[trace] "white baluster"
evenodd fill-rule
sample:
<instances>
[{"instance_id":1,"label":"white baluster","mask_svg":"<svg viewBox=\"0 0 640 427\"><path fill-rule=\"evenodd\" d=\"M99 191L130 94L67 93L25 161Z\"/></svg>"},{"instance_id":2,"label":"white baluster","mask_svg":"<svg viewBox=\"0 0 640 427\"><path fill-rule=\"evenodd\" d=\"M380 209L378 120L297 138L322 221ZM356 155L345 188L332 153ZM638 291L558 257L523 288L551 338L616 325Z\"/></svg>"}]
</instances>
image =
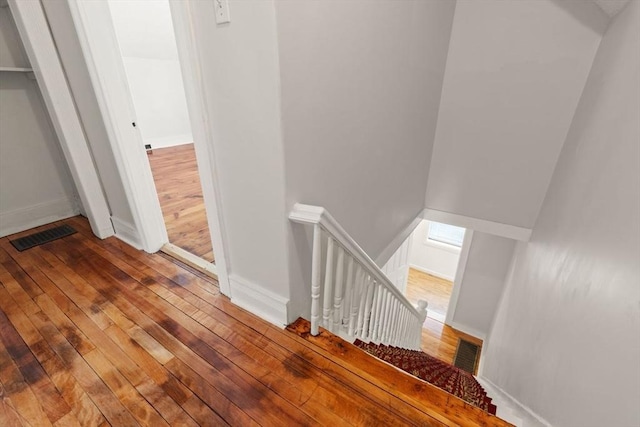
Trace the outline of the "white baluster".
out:
<instances>
[{"instance_id":1,"label":"white baluster","mask_svg":"<svg viewBox=\"0 0 640 427\"><path fill-rule=\"evenodd\" d=\"M377 311L377 307L378 295L379 291L378 284L377 280L374 279L371 286L372 290L372 301L371 305L370 316L368 324L367 336L370 342L373 340L374 326L376 321Z\"/></svg>"},{"instance_id":2,"label":"white baluster","mask_svg":"<svg viewBox=\"0 0 640 427\"><path fill-rule=\"evenodd\" d=\"M375 281L370 277L367 282L367 287L365 307L364 312L364 320L361 334L362 338L368 340L370 336L369 331L370 327L371 315L373 303L373 299L375 287Z\"/></svg>"},{"instance_id":3,"label":"white baluster","mask_svg":"<svg viewBox=\"0 0 640 427\"><path fill-rule=\"evenodd\" d=\"M343 284L344 262L344 250L339 244L337 247L337 258L336 273L335 294L334 298L333 321L333 331L336 332L340 330L342 302L343 298Z\"/></svg>"},{"instance_id":4,"label":"white baluster","mask_svg":"<svg viewBox=\"0 0 640 427\"><path fill-rule=\"evenodd\" d=\"M357 320L359 304L360 284L361 278L364 274L360 265L356 263L355 270L355 277L353 285L353 291L351 295L351 311L350 315L349 324L348 335L352 337L355 336L357 324Z\"/></svg>"},{"instance_id":5,"label":"white baluster","mask_svg":"<svg viewBox=\"0 0 640 427\"><path fill-rule=\"evenodd\" d=\"M373 324L372 340L375 342L378 342L378 333L380 325L380 320L382 313L382 308L383 290L382 286L379 282L377 285L376 296L375 320Z\"/></svg>"},{"instance_id":6,"label":"white baluster","mask_svg":"<svg viewBox=\"0 0 640 427\"><path fill-rule=\"evenodd\" d=\"M321 270L322 232L320 226L316 224L314 227L314 231L312 259L312 272L311 295L312 300L311 309L311 335L316 336L319 332L320 307L321 279Z\"/></svg>"},{"instance_id":7,"label":"white baluster","mask_svg":"<svg viewBox=\"0 0 640 427\"><path fill-rule=\"evenodd\" d=\"M395 300L395 313L394 317L395 317L393 328L391 331L390 339L394 346L398 347L398 338L400 338L400 325L402 322L402 312L400 302L397 300Z\"/></svg>"},{"instance_id":8,"label":"white baluster","mask_svg":"<svg viewBox=\"0 0 640 427\"><path fill-rule=\"evenodd\" d=\"M390 324L391 308L391 296L390 292L385 290L386 298L384 312L384 321L381 328L380 341L386 344L388 336L388 329Z\"/></svg>"},{"instance_id":9,"label":"white baluster","mask_svg":"<svg viewBox=\"0 0 640 427\"><path fill-rule=\"evenodd\" d=\"M324 280L323 299L323 326L329 330L331 330L331 314L333 294L333 278L334 274L333 265L334 258L333 254L334 250L334 240L332 237L328 237L326 264Z\"/></svg>"},{"instance_id":10,"label":"white baluster","mask_svg":"<svg viewBox=\"0 0 640 427\"><path fill-rule=\"evenodd\" d=\"M399 301L395 298L393 299L392 316L392 322L391 326L389 330L389 334L388 339L390 343L394 339L397 334L398 314L398 307Z\"/></svg>"},{"instance_id":11,"label":"white baluster","mask_svg":"<svg viewBox=\"0 0 640 427\"><path fill-rule=\"evenodd\" d=\"M361 337L362 336L366 303L368 284L369 278L367 273L363 271L361 282L359 297L358 315L356 331L356 335Z\"/></svg>"},{"instance_id":12,"label":"white baluster","mask_svg":"<svg viewBox=\"0 0 640 427\"><path fill-rule=\"evenodd\" d=\"M405 308L407 307L403 307L402 329L400 334L401 340L401 344L404 348L408 343L407 339L409 334L408 322L410 319L410 312Z\"/></svg>"},{"instance_id":13,"label":"white baluster","mask_svg":"<svg viewBox=\"0 0 640 427\"><path fill-rule=\"evenodd\" d=\"M351 309L351 303L353 294L354 272L354 260L352 256L347 253L348 259L347 273L346 278L344 283L345 293L345 300L343 301L342 314L342 325L343 331L347 332L350 319Z\"/></svg>"}]
</instances>

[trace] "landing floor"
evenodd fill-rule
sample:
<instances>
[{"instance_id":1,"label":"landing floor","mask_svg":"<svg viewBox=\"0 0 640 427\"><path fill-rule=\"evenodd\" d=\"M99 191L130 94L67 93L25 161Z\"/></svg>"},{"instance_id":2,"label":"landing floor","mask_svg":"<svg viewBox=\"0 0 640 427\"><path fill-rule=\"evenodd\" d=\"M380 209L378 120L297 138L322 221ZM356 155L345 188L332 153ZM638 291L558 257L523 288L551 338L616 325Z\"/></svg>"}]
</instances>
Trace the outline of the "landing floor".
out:
<instances>
[{"instance_id":1,"label":"landing floor","mask_svg":"<svg viewBox=\"0 0 640 427\"><path fill-rule=\"evenodd\" d=\"M175 245L210 262L214 262L214 256L206 214L193 143L180 146L156 149L149 153L148 156L170 243Z\"/></svg>"},{"instance_id":2,"label":"landing floor","mask_svg":"<svg viewBox=\"0 0 640 427\"><path fill-rule=\"evenodd\" d=\"M347 363L295 335L267 323L230 303L219 291L216 283L191 271L158 254L148 255L112 238L101 241L91 235L87 221L78 217L65 221L81 231L77 234L19 253L2 237L0 244L0 426L29 425L39 426L162 425L266 425L283 426L316 425L449 425L447 412L460 418L466 407L445 392L432 392L442 415L414 402L407 403L396 396L398 386L418 390L404 379L387 377L384 383L349 367ZM485 416L470 408L470 421Z\"/></svg>"},{"instance_id":3,"label":"landing floor","mask_svg":"<svg viewBox=\"0 0 640 427\"><path fill-rule=\"evenodd\" d=\"M454 359L459 339L464 339L482 347L483 341L478 338L459 331L431 317L427 317L423 326L422 335L422 350L431 355L447 363L452 364ZM446 313L447 307L451 292L452 283L447 281L410 268L406 294L407 298L415 305L420 298L429 302L428 312L432 309L439 310L440 313Z\"/></svg>"}]
</instances>

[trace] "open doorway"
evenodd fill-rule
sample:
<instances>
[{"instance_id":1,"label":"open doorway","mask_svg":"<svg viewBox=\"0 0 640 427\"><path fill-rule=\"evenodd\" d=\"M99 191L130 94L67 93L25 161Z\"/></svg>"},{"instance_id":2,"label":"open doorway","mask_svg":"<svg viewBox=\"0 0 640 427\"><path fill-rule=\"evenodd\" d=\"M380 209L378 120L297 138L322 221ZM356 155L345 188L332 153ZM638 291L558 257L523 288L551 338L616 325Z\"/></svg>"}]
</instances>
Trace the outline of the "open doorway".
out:
<instances>
[{"instance_id":1,"label":"open doorway","mask_svg":"<svg viewBox=\"0 0 640 427\"><path fill-rule=\"evenodd\" d=\"M450 305L455 305L454 296L454 284L459 267L459 263L466 232L465 228L440 223L426 220L422 220L411 234L382 268L387 276L412 304L416 305L420 299L428 302L427 317L445 324Z\"/></svg>"},{"instance_id":2,"label":"open doorway","mask_svg":"<svg viewBox=\"0 0 640 427\"><path fill-rule=\"evenodd\" d=\"M464 228L431 221L423 220L414 231L409 250L409 267L407 283L405 294L409 300L416 303L420 299L428 301L427 316L444 324L451 300L456 273L458 268L461 250L466 230Z\"/></svg>"},{"instance_id":3,"label":"open doorway","mask_svg":"<svg viewBox=\"0 0 640 427\"><path fill-rule=\"evenodd\" d=\"M186 98L170 8L169 0L109 0L108 5L120 51L126 79L132 101L136 119L135 125L139 130L141 141L146 150L166 229L169 243L163 250L189 258L186 252L212 264L215 260L199 174Z\"/></svg>"}]
</instances>

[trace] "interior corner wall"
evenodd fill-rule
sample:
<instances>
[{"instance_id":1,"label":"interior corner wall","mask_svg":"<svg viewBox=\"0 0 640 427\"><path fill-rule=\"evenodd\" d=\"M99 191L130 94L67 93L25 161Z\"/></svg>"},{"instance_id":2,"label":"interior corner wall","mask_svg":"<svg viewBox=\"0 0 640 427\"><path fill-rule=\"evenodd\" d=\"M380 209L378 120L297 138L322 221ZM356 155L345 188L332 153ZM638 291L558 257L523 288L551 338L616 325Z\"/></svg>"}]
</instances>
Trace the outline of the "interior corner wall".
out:
<instances>
[{"instance_id":1,"label":"interior corner wall","mask_svg":"<svg viewBox=\"0 0 640 427\"><path fill-rule=\"evenodd\" d=\"M480 232L474 231L458 295L451 324L453 327L483 339L487 336L502 296L506 278L511 262L516 242L510 239Z\"/></svg>"},{"instance_id":2,"label":"interior corner wall","mask_svg":"<svg viewBox=\"0 0 640 427\"><path fill-rule=\"evenodd\" d=\"M359 0L340 3L339 7L330 2L276 2L282 93L282 114L288 207L297 202L324 206L373 259L423 210L425 188L435 130L441 88L455 2L446 0L424 2L368 1Z\"/></svg>"},{"instance_id":3,"label":"interior corner wall","mask_svg":"<svg viewBox=\"0 0 640 427\"><path fill-rule=\"evenodd\" d=\"M231 23L216 25L213 4L208 2L194 2L190 4L205 91L203 95L206 101L219 191L219 203L222 208L223 233L227 244L226 257L229 271L231 300L280 325L286 324L286 306L289 296L286 238L288 222L284 194L284 159L281 134L278 52L274 3L270 1L230 1Z\"/></svg>"},{"instance_id":4,"label":"interior corner wall","mask_svg":"<svg viewBox=\"0 0 640 427\"><path fill-rule=\"evenodd\" d=\"M276 2L280 64L287 211L297 202L325 207L372 259L376 259L424 208L424 195L431 155L455 1L441 0L424 2L404 1L382 1L374 3L360 0L340 3L339 7L330 2ZM292 291L291 313L307 315L310 290L310 231L299 225L289 225L290 280Z\"/></svg>"},{"instance_id":5,"label":"interior corner wall","mask_svg":"<svg viewBox=\"0 0 640 427\"><path fill-rule=\"evenodd\" d=\"M67 1L43 1L43 7L67 78L89 145L111 213L112 217L133 227L134 222L131 210L116 163L85 60Z\"/></svg>"},{"instance_id":6,"label":"interior corner wall","mask_svg":"<svg viewBox=\"0 0 640 427\"><path fill-rule=\"evenodd\" d=\"M75 186L36 81L23 72L0 71L0 237L79 214L80 205ZM30 66L9 8L3 6L0 10L0 66L7 67L29 68Z\"/></svg>"},{"instance_id":7,"label":"interior corner wall","mask_svg":"<svg viewBox=\"0 0 640 427\"><path fill-rule=\"evenodd\" d=\"M485 361L483 375L553 425L582 426L632 426L640 423L640 285L640 62L640 2L633 1L614 19L603 37L530 243L519 243L516 252L513 273L509 280L488 341L483 349Z\"/></svg>"}]
</instances>

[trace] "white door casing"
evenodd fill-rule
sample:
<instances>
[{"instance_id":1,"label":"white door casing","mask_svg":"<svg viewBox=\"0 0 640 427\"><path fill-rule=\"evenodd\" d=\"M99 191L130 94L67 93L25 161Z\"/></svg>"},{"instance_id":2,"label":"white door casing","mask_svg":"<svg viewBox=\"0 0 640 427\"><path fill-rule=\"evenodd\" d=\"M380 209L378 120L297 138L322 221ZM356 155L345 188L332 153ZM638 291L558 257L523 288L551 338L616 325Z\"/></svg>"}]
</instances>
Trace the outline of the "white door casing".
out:
<instances>
[{"instance_id":1,"label":"white door casing","mask_svg":"<svg viewBox=\"0 0 640 427\"><path fill-rule=\"evenodd\" d=\"M120 51L107 2L89 2L81 0L68 0L74 21L91 76L92 81L113 149L114 154L140 239L140 246L147 252L156 252L169 241L150 167L139 130L131 125L135 120L135 113ZM205 101L201 95L204 91L196 42L193 36L189 5L189 1L169 2L193 135L197 161L216 264L211 266L218 278L220 289L223 294L230 296L224 230L220 207L217 203L219 193L210 128Z\"/></svg>"},{"instance_id":2,"label":"white door casing","mask_svg":"<svg viewBox=\"0 0 640 427\"><path fill-rule=\"evenodd\" d=\"M94 234L100 238L104 238L114 235L114 230L110 218L110 212L95 165L68 84L41 4L37 1L27 1L9 0L9 6L38 84L80 198Z\"/></svg>"},{"instance_id":3,"label":"white door casing","mask_svg":"<svg viewBox=\"0 0 640 427\"><path fill-rule=\"evenodd\" d=\"M205 96L201 95L205 92L197 46L197 41L193 34L190 16L190 1L169 1L170 6L179 58L195 148L199 174L210 232L210 236L215 256L215 266L221 293L231 297L231 291L228 273L226 238L222 211L219 203L220 193L218 186L217 171L211 127L211 122L208 118Z\"/></svg>"},{"instance_id":4,"label":"white door casing","mask_svg":"<svg viewBox=\"0 0 640 427\"><path fill-rule=\"evenodd\" d=\"M87 64L92 82L114 155L115 160L132 213L135 228L138 235L138 242L128 242L151 253L158 251L168 240L165 226L151 171L139 131L135 126L135 114L118 44L107 2L90 2L79 0L69 0L70 10Z\"/></svg>"}]
</instances>

